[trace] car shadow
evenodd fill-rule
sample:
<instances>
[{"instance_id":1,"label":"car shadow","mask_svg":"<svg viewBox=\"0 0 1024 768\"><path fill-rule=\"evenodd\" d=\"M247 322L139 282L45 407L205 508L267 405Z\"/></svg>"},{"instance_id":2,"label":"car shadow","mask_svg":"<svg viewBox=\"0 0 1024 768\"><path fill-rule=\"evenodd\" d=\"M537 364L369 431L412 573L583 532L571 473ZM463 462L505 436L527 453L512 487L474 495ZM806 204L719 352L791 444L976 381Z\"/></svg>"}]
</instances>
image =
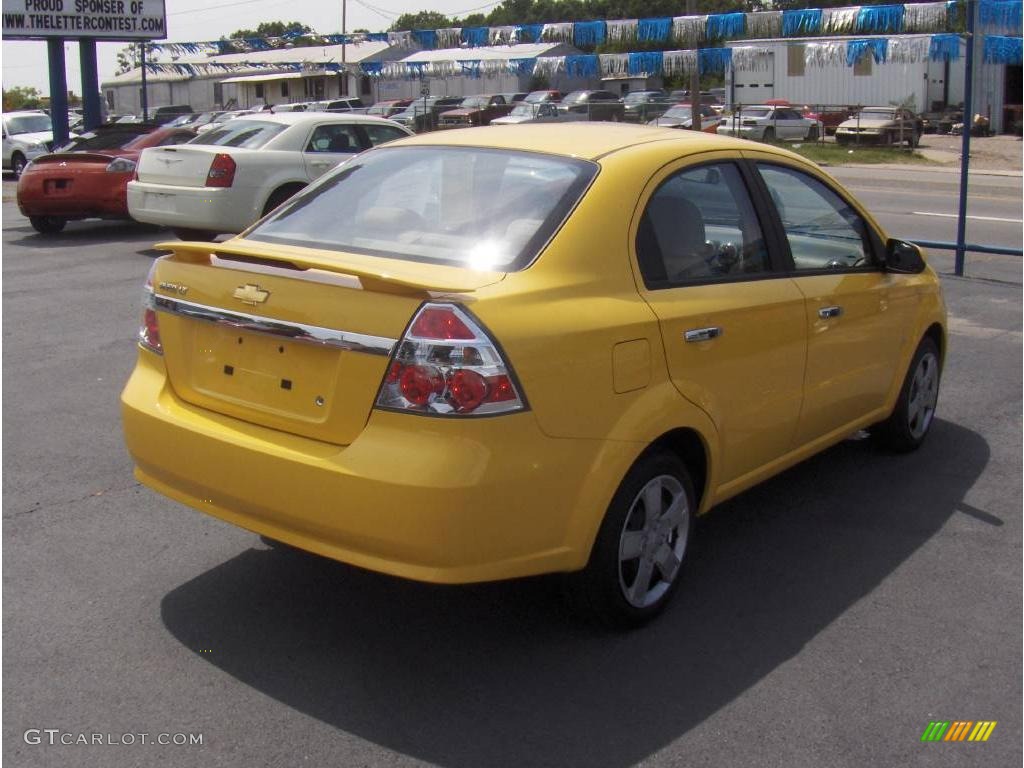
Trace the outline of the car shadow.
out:
<instances>
[{"instance_id":1,"label":"car shadow","mask_svg":"<svg viewBox=\"0 0 1024 768\"><path fill-rule=\"evenodd\" d=\"M174 239L174 235L164 228L128 220L89 220L68 222L64 230L56 234L44 235L36 232L26 219L23 224L5 227L6 232L23 234L9 243L28 248L40 248L50 250L58 250L103 242L119 243L140 241L149 244L164 239Z\"/></svg>"},{"instance_id":2,"label":"car shadow","mask_svg":"<svg viewBox=\"0 0 1024 768\"><path fill-rule=\"evenodd\" d=\"M938 419L925 447L911 455L878 453L866 440L849 440L727 503L699 522L682 589L662 618L640 630L619 635L579 624L564 613L555 577L461 587L431 586L385 577L293 551L253 548L167 593L161 604L163 622L176 639L219 669L293 709L394 751L450 768L588 765L629 766L666 746L764 678L883 581L946 523L989 461L989 447L982 435Z\"/></svg>"}]
</instances>

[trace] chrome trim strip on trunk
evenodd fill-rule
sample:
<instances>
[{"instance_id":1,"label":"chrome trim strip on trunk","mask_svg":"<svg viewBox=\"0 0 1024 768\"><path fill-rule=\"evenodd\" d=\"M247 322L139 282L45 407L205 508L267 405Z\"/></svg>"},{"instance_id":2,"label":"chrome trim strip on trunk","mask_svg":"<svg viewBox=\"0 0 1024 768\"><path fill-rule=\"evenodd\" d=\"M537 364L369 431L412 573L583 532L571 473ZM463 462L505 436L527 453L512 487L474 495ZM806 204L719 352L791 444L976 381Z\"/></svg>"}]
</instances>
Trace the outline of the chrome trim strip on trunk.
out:
<instances>
[{"instance_id":1,"label":"chrome trim strip on trunk","mask_svg":"<svg viewBox=\"0 0 1024 768\"><path fill-rule=\"evenodd\" d=\"M326 328L288 321L274 320L265 317L203 305L153 293L150 297L152 308L156 310L226 326L285 338L294 341L332 347L344 350L384 356L388 356L399 340L390 338Z\"/></svg>"}]
</instances>

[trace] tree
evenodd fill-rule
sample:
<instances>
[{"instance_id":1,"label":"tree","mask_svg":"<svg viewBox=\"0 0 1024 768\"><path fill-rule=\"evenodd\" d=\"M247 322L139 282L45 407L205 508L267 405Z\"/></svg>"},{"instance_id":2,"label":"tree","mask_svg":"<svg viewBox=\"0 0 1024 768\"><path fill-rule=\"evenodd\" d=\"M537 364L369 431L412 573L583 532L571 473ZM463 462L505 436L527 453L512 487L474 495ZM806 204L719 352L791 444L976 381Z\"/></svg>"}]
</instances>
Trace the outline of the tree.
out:
<instances>
[{"instance_id":1,"label":"tree","mask_svg":"<svg viewBox=\"0 0 1024 768\"><path fill-rule=\"evenodd\" d=\"M281 37L288 33L297 33L304 34L311 32L312 28L297 21L288 22L274 21L261 23L254 29L240 29L230 34L226 39Z\"/></svg>"},{"instance_id":2,"label":"tree","mask_svg":"<svg viewBox=\"0 0 1024 768\"><path fill-rule=\"evenodd\" d=\"M391 27L391 31L405 31L417 29L431 30L456 26L455 22L442 14L434 11L421 11L414 14L406 13L399 16Z\"/></svg>"},{"instance_id":3,"label":"tree","mask_svg":"<svg viewBox=\"0 0 1024 768\"><path fill-rule=\"evenodd\" d=\"M43 95L34 87L26 87L16 86L10 89L3 89L2 94L2 105L4 111L15 111L25 109L37 109L41 107Z\"/></svg>"}]
</instances>

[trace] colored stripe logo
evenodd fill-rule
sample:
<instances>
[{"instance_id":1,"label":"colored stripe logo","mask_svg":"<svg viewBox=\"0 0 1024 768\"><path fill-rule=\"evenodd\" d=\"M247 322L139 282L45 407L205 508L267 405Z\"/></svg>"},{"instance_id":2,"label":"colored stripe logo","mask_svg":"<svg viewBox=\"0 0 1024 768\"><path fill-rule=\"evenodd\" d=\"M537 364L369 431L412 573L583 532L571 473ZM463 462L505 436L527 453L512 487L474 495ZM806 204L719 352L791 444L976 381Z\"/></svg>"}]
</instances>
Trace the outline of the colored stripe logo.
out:
<instances>
[{"instance_id":1,"label":"colored stripe logo","mask_svg":"<svg viewBox=\"0 0 1024 768\"><path fill-rule=\"evenodd\" d=\"M966 741L977 742L987 742L998 722L996 721L930 721L921 736L921 742L953 741L958 742Z\"/></svg>"}]
</instances>

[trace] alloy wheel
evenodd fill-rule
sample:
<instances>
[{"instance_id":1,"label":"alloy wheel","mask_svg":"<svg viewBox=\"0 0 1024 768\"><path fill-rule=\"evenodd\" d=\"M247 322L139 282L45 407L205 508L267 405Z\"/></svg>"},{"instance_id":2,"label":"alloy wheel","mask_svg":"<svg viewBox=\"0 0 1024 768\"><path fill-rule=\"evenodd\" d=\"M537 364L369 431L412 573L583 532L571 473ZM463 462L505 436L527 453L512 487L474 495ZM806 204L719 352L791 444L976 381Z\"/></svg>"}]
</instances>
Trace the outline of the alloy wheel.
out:
<instances>
[{"instance_id":1,"label":"alloy wheel","mask_svg":"<svg viewBox=\"0 0 1024 768\"><path fill-rule=\"evenodd\" d=\"M690 510L687 495L681 482L671 475L658 475L650 480L638 493L631 504L619 539L619 582L622 593L629 604L637 608L643 608L653 605L665 594L675 580L684 556L688 538Z\"/></svg>"},{"instance_id":2,"label":"alloy wheel","mask_svg":"<svg viewBox=\"0 0 1024 768\"><path fill-rule=\"evenodd\" d=\"M939 378L937 357L933 353L929 352L922 356L916 368L911 382L907 410L908 427L912 436L918 440L927 432L934 414L938 395L938 384Z\"/></svg>"}]
</instances>

